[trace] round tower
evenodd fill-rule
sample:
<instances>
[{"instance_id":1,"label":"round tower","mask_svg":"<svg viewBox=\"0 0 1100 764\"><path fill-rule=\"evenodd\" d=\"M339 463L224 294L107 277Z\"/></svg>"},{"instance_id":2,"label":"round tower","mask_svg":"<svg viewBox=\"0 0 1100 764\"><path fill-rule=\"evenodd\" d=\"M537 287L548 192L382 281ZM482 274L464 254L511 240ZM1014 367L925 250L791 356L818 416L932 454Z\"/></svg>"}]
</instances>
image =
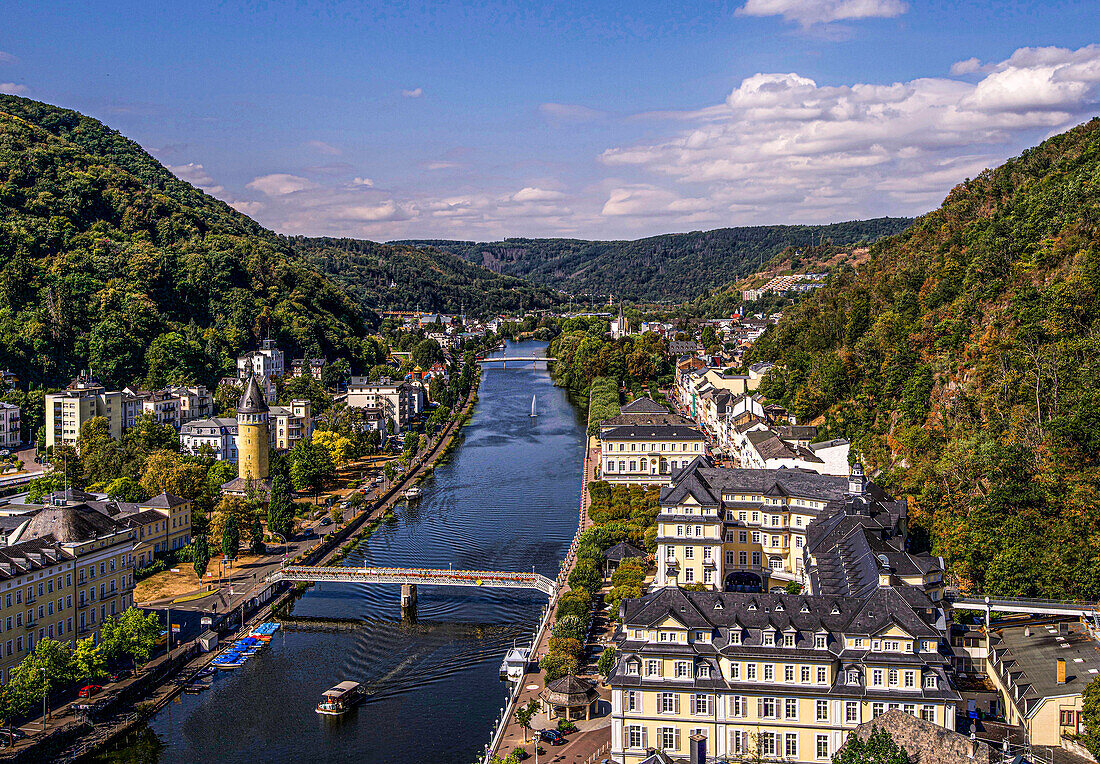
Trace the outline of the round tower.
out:
<instances>
[{"instance_id":1,"label":"round tower","mask_svg":"<svg viewBox=\"0 0 1100 764\"><path fill-rule=\"evenodd\" d=\"M269 432L269 409L264 395L254 376L250 376L240 399L237 409L238 443L238 474L240 479L245 480L261 481L268 478Z\"/></svg>"}]
</instances>

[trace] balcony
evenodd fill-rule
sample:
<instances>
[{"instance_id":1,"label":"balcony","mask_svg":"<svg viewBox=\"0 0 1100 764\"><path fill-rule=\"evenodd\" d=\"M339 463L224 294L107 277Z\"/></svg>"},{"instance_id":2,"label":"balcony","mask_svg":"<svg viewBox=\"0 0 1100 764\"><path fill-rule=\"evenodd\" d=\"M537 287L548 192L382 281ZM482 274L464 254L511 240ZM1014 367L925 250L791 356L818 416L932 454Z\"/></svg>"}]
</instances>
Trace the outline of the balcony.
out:
<instances>
[{"instance_id":1,"label":"balcony","mask_svg":"<svg viewBox=\"0 0 1100 764\"><path fill-rule=\"evenodd\" d=\"M35 627L38 623L37 619L33 617L27 618L24 622L24 628L30 629Z\"/></svg>"}]
</instances>

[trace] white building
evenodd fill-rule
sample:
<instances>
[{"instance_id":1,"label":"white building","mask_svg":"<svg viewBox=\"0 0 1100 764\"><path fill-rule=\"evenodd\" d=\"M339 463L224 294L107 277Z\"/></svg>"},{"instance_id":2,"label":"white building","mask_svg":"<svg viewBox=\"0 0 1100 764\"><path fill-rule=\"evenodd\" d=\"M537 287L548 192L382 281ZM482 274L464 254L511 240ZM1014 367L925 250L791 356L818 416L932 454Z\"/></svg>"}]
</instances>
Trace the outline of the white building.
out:
<instances>
[{"instance_id":1,"label":"white building","mask_svg":"<svg viewBox=\"0 0 1100 764\"><path fill-rule=\"evenodd\" d=\"M4 402L0 402L0 448L7 449L13 449L21 443L20 424L21 410L19 406Z\"/></svg>"},{"instance_id":2,"label":"white building","mask_svg":"<svg viewBox=\"0 0 1100 764\"><path fill-rule=\"evenodd\" d=\"M237 375L239 380L247 380L250 376L263 377L282 377L286 373L284 353L276 347L276 343L272 340L264 340L258 350L248 352L237 359Z\"/></svg>"},{"instance_id":3,"label":"white building","mask_svg":"<svg viewBox=\"0 0 1100 764\"><path fill-rule=\"evenodd\" d=\"M413 417L423 409L423 389L406 381L395 381L389 378L383 378L376 382L372 382L366 377L352 377L347 394L347 405L351 407L380 410L384 421L393 420L396 434L407 429Z\"/></svg>"}]
</instances>

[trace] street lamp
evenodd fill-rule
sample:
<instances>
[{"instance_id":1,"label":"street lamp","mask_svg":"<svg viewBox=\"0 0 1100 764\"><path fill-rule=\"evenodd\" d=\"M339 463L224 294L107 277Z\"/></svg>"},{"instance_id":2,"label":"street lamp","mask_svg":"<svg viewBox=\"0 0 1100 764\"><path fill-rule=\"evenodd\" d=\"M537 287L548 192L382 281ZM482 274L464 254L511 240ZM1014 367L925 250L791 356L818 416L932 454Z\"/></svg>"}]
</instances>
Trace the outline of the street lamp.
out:
<instances>
[{"instance_id":1,"label":"street lamp","mask_svg":"<svg viewBox=\"0 0 1100 764\"><path fill-rule=\"evenodd\" d=\"M287 562L288 556L288 542L284 535L271 531L272 535L279 537L283 541L284 549L284 555L283 566L285 567Z\"/></svg>"}]
</instances>

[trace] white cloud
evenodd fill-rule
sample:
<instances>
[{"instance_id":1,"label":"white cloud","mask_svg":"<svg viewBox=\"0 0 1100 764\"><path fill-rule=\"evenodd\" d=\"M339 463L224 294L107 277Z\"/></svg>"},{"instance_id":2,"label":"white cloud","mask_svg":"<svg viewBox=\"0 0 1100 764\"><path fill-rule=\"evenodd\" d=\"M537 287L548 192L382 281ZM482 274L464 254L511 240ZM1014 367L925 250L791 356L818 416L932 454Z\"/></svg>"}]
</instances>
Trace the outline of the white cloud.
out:
<instances>
[{"instance_id":1,"label":"white cloud","mask_svg":"<svg viewBox=\"0 0 1100 764\"><path fill-rule=\"evenodd\" d=\"M578 104L551 103L540 104L538 110L543 116L553 121L570 122L584 122L600 120L607 116L605 112Z\"/></svg>"},{"instance_id":2,"label":"white cloud","mask_svg":"<svg viewBox=\"0 0 1100 764\"><path fill-rule=\"evenodd\" d=\"M892 18L900 15L909 10L907 4L901 0L748 0L743 7L737 9L736 14L755 16L781 16L788 21L794 21L805 27L839 21L869 18Z\"/></svg>"},{"instance_id":3,"label":"white cloud","mask_svg":"<svg viewBox=\"0 0 1100 764\"><path fill-rule=\"evenodd\" d=\"M408 98L419 98L423 96L423 92L422 88L418 87L410 90L408 89L401 91L403 97Z\"/></svg>"},{"instance_id":4,"label":"white cloud","mask_svg":"<svg viewBox=\"0 0 1100 764\"><path fill-rule=\"evenodd\" d=\"M332 155L339 155L342 153L340 149L325 142L320 140L310 140L305 142L306 147L323 154Z\"/></svg>"},{"instance_id":5,"label":"white cloud","mask_svg":"<svg viewBox=\"0 0 1100 764\"><path fill-rule=\"evenodd\" d=\"M974 73L982 71L982 65L981 60L975 57L953 63L950 69L950 73L955 76Z\"/></svg>"},{"instance_id":6,"label":"white cloud","mask_svg":"<svg viewBox=\"0 0 1100 764\"><path fill-rule=\"evenodd\" d=\"M822 85L796 73L757 74L743 80L723 104L678 115L684 126L664 139L609 149L600 156L607 166L631 171L648 180L644 185L622 185L612 190L602 212L607 216L668 214L681 201L696 207L703 198L709 211L732 222L821 221L858 218L878 214L914 214L934 206L954 184L1045 136L1089 118L1100 84L1100 45L1074 51L1060 48L1020 49L1007 60L987 66L988 72L977 83L944 77L885 84ZM662 177L673 184L651 182Z\"/></svg>"},{"instance_id":7,"label":"white cloud","mask_svg":"<svg viewBox=\"0 0 1100 764\"><path fill-rule=\"evenodd\" d=\"M257 201L234 201L229 203L230 206L245 215L254 216L259 213L264 209L264 204Z\"/></svg>"},{"instance_id":8,"label":"white cloud","mask_svg":"<svg viewBox=\"0 0 1100 764\"><path fill-rule=\"evenodd\" d=\"M268 196L281 196L318 187L314 183L305 178L285 173L275 173L255 178L245 186L248 188L256 190Z\"/></svg>"},{"instance_id":9,"label":"white cloud","mask_svg":"<svg viewBox=\"0 0 1100 764\"><path fill-rule=\"evenodd\" d=\"M221 195L225 189L212 178L202 165L194 162L181 165L168 166L169 170L180 179L197 187L212 195L217 196Z\"/></svg>"},{"instance_id":10,"label":"white cloud","mask_svg":"<svg viewBox=\"0 0 1100 764\"><path fill-rule=\"evenodd\" d=\"M531 202L550 201L560 199L566 196L562 192L534 187L525 187L511 196L511 201L522 202Z\"/></svg>"},{"instance_id":11,"label":"white cloud","mask_svg":"<svg viewBox=\"0 0 1100 764\"><path fill-rule=\"evenodd\" d=\"M435 171L451 169L455 169L463 167L461 163L450 161L433 161L424 163L423 164L424 170Z\"/></svg>"},{"instance_id":12,"label":"white cloud","mask_svg":"<svg viewBox=\"0 0 1100 764\"><path fill-rule=\"evenodd\" d=\"M28 88L24 85L19 84L12 82L0 82L0 93L12 95L22 95L28 93Z\"/></svg>"},{"instance_id":13,"label":"white cloud","mask_svg":"<svg viewBox=\"0 0 1100 764\"><path fill-rule=\"evenodd\" d=\"M374 181L369 178L360 177L356 177L352 180L352 184L357 186L372 187L374 186Z\"/></svg>"},{"instance_id":14,"label":"white cloud","mask_svg":"<svg viewBox=\"0 0 1100 764\"><path fill-rule=\"evenodd\" d=\"M18 61L17 57L13 54L2 51L0 51L0 64L14 63Z\"/></svg>"}]
</instances>

